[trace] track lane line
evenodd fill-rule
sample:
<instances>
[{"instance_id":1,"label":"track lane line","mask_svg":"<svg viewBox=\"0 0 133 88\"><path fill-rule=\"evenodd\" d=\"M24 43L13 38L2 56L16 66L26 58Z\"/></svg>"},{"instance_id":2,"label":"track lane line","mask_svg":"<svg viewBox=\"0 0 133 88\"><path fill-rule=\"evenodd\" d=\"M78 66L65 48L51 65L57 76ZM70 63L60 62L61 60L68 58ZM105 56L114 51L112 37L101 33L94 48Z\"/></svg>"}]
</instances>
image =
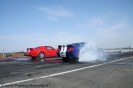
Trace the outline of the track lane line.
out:
<instances>
[{"instance_id":1,"label":"track lane line","mask_svg":"<svg viewBox=\"0 0 133 88\"><path fill-rule=\"evenodd\" d=\"M86 69L91 68L92 68L104 65L106 64L115 62L124 60L128 59L133 58L133 55L132 57L124 58L112 61L103 63L101 64L94 65L81 68L68 71L57 73L45 76L38 77L29 79L22 80L8 83L2 84L0 84L0 88L1 87L8 85L11 85L19 83L26 82L34 80L46 78L55 76L60 75L61 75L74 72Z\"/></svg>"}]
</instances>

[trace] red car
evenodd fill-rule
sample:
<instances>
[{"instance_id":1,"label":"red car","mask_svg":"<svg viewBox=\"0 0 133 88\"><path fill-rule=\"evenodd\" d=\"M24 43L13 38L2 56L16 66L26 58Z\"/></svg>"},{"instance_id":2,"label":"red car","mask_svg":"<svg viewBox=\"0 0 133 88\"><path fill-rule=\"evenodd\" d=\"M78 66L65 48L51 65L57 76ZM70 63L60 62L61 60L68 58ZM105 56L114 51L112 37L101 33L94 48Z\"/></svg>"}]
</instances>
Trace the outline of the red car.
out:
<instances>
[{"instance_id":1,"label":"red car","mask_svg":"<svg viewBox=\"0 0 133 88\"><path fill-rule=\"evenodd\" d=\"M26 56L31 56L32 58L43 59L46 57L57 57L57 49L54 48L50 46L38 46L40 47L32 48L27 48Z\"/></svg>"}]
</instances>

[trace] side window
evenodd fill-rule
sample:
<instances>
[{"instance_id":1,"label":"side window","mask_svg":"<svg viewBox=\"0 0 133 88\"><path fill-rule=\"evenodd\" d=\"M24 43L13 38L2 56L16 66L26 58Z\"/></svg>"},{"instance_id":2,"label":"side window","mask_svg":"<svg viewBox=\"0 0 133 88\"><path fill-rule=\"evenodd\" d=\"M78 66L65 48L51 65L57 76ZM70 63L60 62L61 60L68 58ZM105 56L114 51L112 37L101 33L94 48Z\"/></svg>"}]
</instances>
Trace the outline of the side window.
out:
<instances>
[{"instance_id":1,"label":"side window","mask_svg":"<svg viewBox=\"0 0 133 88\"><path fill-rule=\"evenodd\" d=\"M46 49L49 50L54 50L54 48L49 46L47 46Z\"/></svg>"}]
</instances>

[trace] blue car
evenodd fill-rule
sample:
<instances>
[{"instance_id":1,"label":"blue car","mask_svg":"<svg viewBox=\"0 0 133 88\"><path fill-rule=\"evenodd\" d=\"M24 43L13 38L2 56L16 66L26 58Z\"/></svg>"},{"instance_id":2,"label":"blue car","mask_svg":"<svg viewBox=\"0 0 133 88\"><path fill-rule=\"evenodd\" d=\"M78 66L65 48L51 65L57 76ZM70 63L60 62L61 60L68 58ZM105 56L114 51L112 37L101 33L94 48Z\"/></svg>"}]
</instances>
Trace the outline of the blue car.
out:
<instances>
[{"instance_id":1,"label":"blue car","mask_svg":"<svg viewBox=\"0 0 133 88\"><path fill-rule=\"evenodd\" d=\"M80 50L85 44L85 42L81 42L79 43L74 43L66 45L58 45L57 55L60 57L62 57L63 61L62 59L63 62L76 61L76 62L79 61L79 56ZM97 50L99 54L100 56L102 52L103 54L103 50L99 48L97 48Z\"/></svg>"}]
</instances>

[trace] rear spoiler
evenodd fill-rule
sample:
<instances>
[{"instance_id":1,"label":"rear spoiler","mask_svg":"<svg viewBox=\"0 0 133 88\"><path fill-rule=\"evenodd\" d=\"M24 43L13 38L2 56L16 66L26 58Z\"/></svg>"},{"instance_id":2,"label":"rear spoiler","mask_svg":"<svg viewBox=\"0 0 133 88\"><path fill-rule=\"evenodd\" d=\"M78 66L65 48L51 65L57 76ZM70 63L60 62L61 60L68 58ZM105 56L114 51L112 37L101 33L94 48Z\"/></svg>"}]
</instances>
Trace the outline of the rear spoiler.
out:
<instances>
[{"instance_id":1,"label":"rear spoiler","mask_svg":"<svg viewBox=\"0 0 133 88\"><path fill-rule=\"evenodd\" d=\"M35 48L27 48L27 50L33 50Z\"/></svg>"},{"instance_id":2,"label":"rear spoiler","mask_svg":"<svg viewBox=\"0 0 133 88\"><path fill-rule=\"evenodd\" d=\"M58 47L61 47L61 45L58 45Z\"/></svg>"},{"instance_id":3,"label":"rear spoiler","mask_svg":"<svg viewBox=\"0 0 133 88\"><path fill-rule=\"evenodd\" d=\"M34 49L32 48L26 48L29 49Z\"/></svg>"}]
</instances>

